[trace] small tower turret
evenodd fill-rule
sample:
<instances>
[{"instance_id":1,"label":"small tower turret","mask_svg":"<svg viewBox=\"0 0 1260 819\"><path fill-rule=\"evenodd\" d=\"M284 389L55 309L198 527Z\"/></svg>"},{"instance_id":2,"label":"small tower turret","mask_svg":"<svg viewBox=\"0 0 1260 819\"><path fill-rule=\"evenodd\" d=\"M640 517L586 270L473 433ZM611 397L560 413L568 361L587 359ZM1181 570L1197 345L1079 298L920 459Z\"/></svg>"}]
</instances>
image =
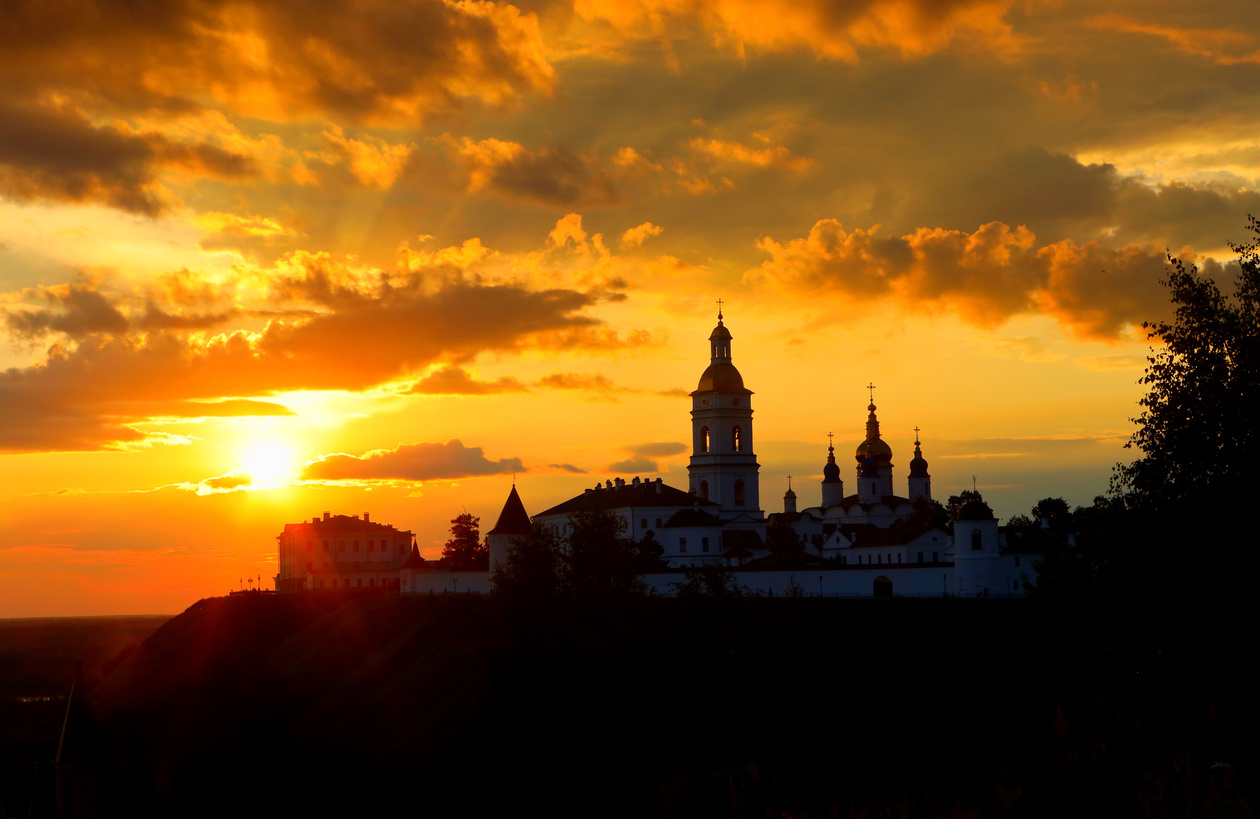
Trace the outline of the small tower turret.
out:
<instances>
[{"instance_id":1,"label":"small tower turret","mask_svg":"<svg viewBox=\"0 0 1260 819\"><path fill-rule=\"evenodd\" d=\"M920 429L916 427L914 458L910 461L910 473L908 479L908 498L912 501L922 498L931 501L930 478L927 461L922 457L919 435Z\"/></svg>"},{"instance_id":2,"label":"small tower turret","mask_svg":"<svg viewBox=\"0 0 1260 819\"><path fill-rule=\"evenodd\" d=\"M506 566L508 549L515 540L529 536L532 532L532 524L513 482L511 490L494 528L487 533L487 544L489 552L490 571L493 572L500 565Z\"/></svg>"},{"instance_id":3,"label":"small tower turret","mask_svg":"<svg viewBox=\"0 0 1260 819\"><path fill-rule=\"evenodd\" d=\"M822 499L821 504L824 508L838 505L842 502L844 495L843 482L840 477L840 470L835 460L834 451L834 446L832 442L833 435L829 431L828 435L829 441L827 462L823 471L824 477L821 486Z\"/></svg>"},{"instance_id":4,"label":"small tower turret","mask_svg":"<svg viewBox=\"0 0 1260 819\"><path fill-rule=\"evenodd\" d=\"M795 514L797 511L797 497L791 486L791 477L789 474L788 479L788 488L784 496L784 512L790 514Z\"/></svg>"}]
</instances>

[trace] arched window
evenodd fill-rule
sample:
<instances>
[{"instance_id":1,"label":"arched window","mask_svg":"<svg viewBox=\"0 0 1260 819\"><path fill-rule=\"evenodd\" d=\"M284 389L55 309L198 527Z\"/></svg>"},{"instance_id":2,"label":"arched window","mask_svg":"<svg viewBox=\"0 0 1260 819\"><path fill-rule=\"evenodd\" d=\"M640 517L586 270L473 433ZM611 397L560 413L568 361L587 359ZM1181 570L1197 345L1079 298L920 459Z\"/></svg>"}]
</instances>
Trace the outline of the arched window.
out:
<instances>
[{"instance_id":1,"label":"arched window","mask_svg":"<svg viewBox=\"0 0 1260 819\"><path fill-rule=\"evenodd\" d=\"M744 481L737 479L734 485L734 504L737 506L741 506L745 504L745 492Z\"/></svg>"},{"instance_id":2,"label":"arched window","mask_svg":"<svg viewBox=\"0 0 1260 819\"><path fill-rule=\"evenodd\" d=\"M732 447L734 452L742 452L742 429L738 426L734 426L732 430Z\"/></svg>"},{"instance_id":3,"label":"arched window","mask_svg":"<svg viewBox=\"0 0 1260 819\"><path fill-rule=\"evenodd\" d=\"M710 448L710 435L709 428L706 426L700 430L700 452L709 452Z\"/></svg>"},{"instance_id":4,"label":"arched window","mask_svg":"<svg viewBox=\"0 0 1260 819\"><path fill-rule=\"evenodd\" d=\"M709 486L706 480L702 480L700 483L699 492L700 498L703 500L709 500Z\"/></svg>"},{"instance_id":5,"label":"arched window","mask_svg":"<svg viewBox=\"0 0 1260 819\"><path fill-rule=\"evenodd\" d=\"M982 535L980 529L973 529L971 532L971 550L982 550Z\"/></svg>"}]
</instances>

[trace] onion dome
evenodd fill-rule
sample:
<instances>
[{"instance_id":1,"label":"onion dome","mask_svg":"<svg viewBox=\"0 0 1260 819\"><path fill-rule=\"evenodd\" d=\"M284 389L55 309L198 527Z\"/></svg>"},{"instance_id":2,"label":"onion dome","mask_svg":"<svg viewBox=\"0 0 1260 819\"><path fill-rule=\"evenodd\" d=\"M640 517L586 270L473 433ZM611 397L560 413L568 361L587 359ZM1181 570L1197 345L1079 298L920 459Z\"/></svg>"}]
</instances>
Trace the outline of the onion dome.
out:
<instances>
[{"instance_id":1,"label":"onion dome","mask_svg":"<svg viewBox=\"0 0 1260 819\"><path fill-rule=\"evenodd\" d=\"M840 483L840 471L839 467L836 463L834 453L834 446L829 445L827 463L824 467L823 473L824 477L823 483Z\"/></svg>"},{"instance_id":2,"label":"onion dome","mask_svg":"<svg viewBox=\"0 0 1260 819\"><path fill-rule=\"evenodd\" d=\"M751 394L744 386L741 375L731 362L714 362L705 370L700 379L696 392L711 392Z\"/></svg>"},{"instance_id":3,"label":"onion dome","mask_svg":"<svg viewBox=\"0 0 1260 819\"><path fill-rule=\"evenodd\" d=\"M796 493L789 487L785 493L784 498L787 499L796 499Z\"/></svg>"},{"instance_id":4,"label":"onion dome","mask_svg":"<svg viewBox=\"0 0 1260 819\"><path fill-rule=\"evenodd\" d=\"M873 402L868 405L869 413L867 421L867 437L857 448L855 452L855 460L860 464L866 457L873 457L885 465L890 463L892 458L892 451L888 444L880 438L879 423L875 413L876 407Z\"/></svg>"},{"instance_id":5,"label":"onion dome","mask_svg":"<svg viewBox=\"0 0 1260 819\"><path fill-rule=\"evenodd\" d=\"M957 520L970 521L993 520L994 516L990 507L981 500L972 500L960 507L957 516Z\"/></svg>"},{"instance_id":6,"label":"onion dome","mask_svg":"<svg viewBox=\"0 0 1260 819\"><path fill-rule=\"evenodd\" d=\"M916 429L916 435L914 457L909 463L911 477L928 477L928 463L922 456L921 448Z\"/></svg>"}]
</instances>

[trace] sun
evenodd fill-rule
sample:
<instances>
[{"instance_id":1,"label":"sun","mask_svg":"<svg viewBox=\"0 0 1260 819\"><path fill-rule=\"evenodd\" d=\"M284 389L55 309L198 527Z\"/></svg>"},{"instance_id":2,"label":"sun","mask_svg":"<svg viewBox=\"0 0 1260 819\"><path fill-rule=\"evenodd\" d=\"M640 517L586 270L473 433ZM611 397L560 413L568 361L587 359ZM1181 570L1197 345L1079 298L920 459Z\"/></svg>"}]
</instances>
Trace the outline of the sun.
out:
<instances>
[{"instance_id":1,"label":"sun","mask_svg":"<svg viewBox=\"0 0 1260 819\"><path fill-rule=\"evenodd\" d=\"M242 453L241 471L249 475L255 485L273 485L284 482L296 474L296 459L293 451L285 442L275 439L254 440L246 446Z\"/></svg>"}]
</instances>

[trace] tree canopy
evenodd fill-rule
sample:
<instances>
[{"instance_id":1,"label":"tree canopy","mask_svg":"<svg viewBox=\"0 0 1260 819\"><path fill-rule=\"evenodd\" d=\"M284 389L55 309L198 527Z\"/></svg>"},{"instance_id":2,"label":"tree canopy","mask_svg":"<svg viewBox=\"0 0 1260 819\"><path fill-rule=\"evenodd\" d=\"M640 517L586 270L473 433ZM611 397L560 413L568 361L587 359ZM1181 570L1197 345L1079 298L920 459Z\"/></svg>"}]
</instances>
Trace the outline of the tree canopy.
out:
<instances>
[{"instance_id":1,"label":"tree canopy","mask_svg":"<svg viewBox=\"0 0 1260 819\"><path fill-rule=\"evenodd\" d=\"M1097 596L1130 603L1166 605L1170 591L1187 605L1216 606L1229 599L1249 596L1257 561L1243 515L1260 487L1253 473L1260 451L1256 419L1260 417L1260 221L1249 218L1250 241L1231 245L1238 258L1225 266L1210 261L1202 268L1170 255L1166 285L1174 311L1173 320L1143 323L1151 345L1147 368L1139 383L1147 388L1127 447L1141 452L1139 459L1115 467L1110 493L1071 513L1071 526L1079 533L1076 552L1048 557L1039 567L1038 589L1049 595L1075 598ZM1046 499L1033 510L1034 517L1047 510L1053 526L1066 515L1060 499ZM1214 277L1230 277L1223 288Z\"/></svg>"},{"instance_id":2,"label":"tree canopy","mask_svg":"<svg viewBox=\"0 0 1260 819\"><path fill-rule=\"evenodd\" d=\"M1247 227L1254 237L1246 244L1231 244L1239 258L1225 269L1234 273L1232 292L1224 292L1211 276L1180 259L1170 257L1167 286L1176 309L1173 322L1144 323L1149 339L1161 345L1153 347L1142 382L1149 390L1141 400L1142 414L1133 420L1138 425L1128 445L1144 453L1140 459L1117 468L1114 487L1138 508L1155 508L1180 503L1197 503L1212 498L1238 500L1255 492L1254 468L1260 451L1260 429L1255 422L1260 415L1260 223L1252 216Z\"/></svg>"},{"instance_id":3,"label":"tree canopy","mask_svg":"<svg viewBox=\"0 0 1260 819\"><path fill-rule=\"evenodd\" d=\"M440 565L453 571L485 571L489 569L489 554L488 547L480 541L479 518L465 512L452 520L450 529L451 537L444 545Z\"/></svg>"},{"instance_id":4,"label":"tree canopy","mask_svg":"<svg viewBox=\"0 0 1260 819\"><path fill-rule=\"evenodd\" d=\"M554 527L535 523L530 535L515 540L508 547L506 564L496 568L493 578L496 593L528 598L562 596L578 599L613 599L644 594L647 590L639 576L642 570L655 567L664 549L653 539L638 544L624 537L625 523L623 518L611 511L576 512L571 518L568 537L563 539Z\"/></svg>"}]
</instances>

